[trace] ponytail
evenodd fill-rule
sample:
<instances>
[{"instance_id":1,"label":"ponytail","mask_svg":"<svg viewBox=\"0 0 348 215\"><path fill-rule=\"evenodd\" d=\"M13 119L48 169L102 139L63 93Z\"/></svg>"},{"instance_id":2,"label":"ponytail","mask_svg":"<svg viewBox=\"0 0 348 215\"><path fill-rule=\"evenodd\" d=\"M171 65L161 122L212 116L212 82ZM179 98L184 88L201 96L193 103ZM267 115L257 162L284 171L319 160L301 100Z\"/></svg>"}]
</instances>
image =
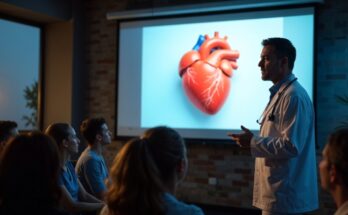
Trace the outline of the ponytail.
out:
<instances>
[{"instance_id":1,"label":"ponytail","mask_svg":"<svg viewBox=\"0 0 348 215\"><path fill-rule=\"evenodd\" d=\"M147 214L160 215L164 214L163 201L163 197L164 189L161 181L159 172L149 151L148 145L148 141L138 138L130 141L123 147L116 157L110 172L111 180L111 186L108 193L107 192L106 201L110 211L113 211L115 215L117 214L124 215L138 215Z\"/></svg>"},{"instance_id":2,"label":"ponytail","mask_svg":"<svg viewBox=\"0 0 348 215\"><path fill-rule=\"evenodd\" d=\"M150 129L146 131L142 138L131 139L119 152L115 159L110 172L111 181L109 190L106 196L106 200L109 210L115 215L144 215L148 214L155 215L164 215L166 210L163 200L163 196L165 192L165 188L164 184L174 179L176 168L180 162L184 159L185 148L183 140L179 134L174 129L162 126Z\"/></svg>"}]
</instances>

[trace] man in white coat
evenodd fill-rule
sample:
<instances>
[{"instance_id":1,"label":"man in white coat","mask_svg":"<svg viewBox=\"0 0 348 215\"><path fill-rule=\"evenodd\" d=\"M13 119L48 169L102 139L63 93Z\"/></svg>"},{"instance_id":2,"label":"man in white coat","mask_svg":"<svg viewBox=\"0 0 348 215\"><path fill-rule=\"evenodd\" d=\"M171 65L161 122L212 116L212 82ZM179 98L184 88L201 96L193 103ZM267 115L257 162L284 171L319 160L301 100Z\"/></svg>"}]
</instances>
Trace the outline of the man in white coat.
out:
<instances>
[{"instance_id":1,"label":"man in white coat","mask_svg":"<svg viewBox=\"0 0 348 215\"><path fill-rule=\"evenodd\" d=\"M270 38L262 41L263 49L261 55L261 59L258 65L261 69L262 80L266 81L269 80L274 84L270 89L271 94L269 102L263 113L260 122L260 135L255 135L248 129L241 125L242 132L238 134L229 134L234 141L242 147L250 148L251 153L255 160L254 186L253 197L253 206L261 209L263 215L293 214L301 214L318 208L317 174L316 167L314 120L314 114L312 102L305 90L300 84L292 72L296 56L296 50L290 41L284 38Z\"/></svg>"}]
</instances>

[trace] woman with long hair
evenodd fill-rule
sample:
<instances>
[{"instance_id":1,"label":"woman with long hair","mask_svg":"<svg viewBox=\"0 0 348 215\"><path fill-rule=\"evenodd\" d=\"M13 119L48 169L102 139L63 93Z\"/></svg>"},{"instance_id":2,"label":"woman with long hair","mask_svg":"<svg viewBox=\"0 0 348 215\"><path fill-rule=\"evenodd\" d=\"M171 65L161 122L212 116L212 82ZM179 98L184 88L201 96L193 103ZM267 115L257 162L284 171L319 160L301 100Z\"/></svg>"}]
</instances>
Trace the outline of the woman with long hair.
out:
<instances>
[{"instance_id":1,"label":"woman with long hair","mask_svg":"<svg viewBox=\"0 0 348 215\"><path fill-rule=\"evenodd\" d=\"M177 186L184 177L187 170L187 157L185 144L181 136L175 130L163 126L150 129L146 131L142 138L131 139L120 151L116 157L112 166L110 176L110 186L106 196L107 207L103 208L101 215L164 215L179 214L184 215L188 214L197 215L203 215L201 209L193 205L186 204L177 200L174 196Z\"/></svg>"},{"instance_id":2,"label":"woman with long hair","mask_svg":"<svg viewBox=\"0 0 348 215\"><path fill-rule=\"evenodd\" d=\"M10 141L5 147L0 162L0 214L5 215L28 214L51 215L60 215L64 213L59 210L59 204L61 191L58 185L59 163L59 159L58 148L53 139L42 133L37 132L29 134L21 134Z\"/></svg>"},{"instance_id":3,"label":"woman with long hair","mask_svg":"<svg viewBox=\"0 0 348 215\"><path fill-rule=\"evenodd\" d=\"M59 182L62 193L62 204L65 210L72 213L95 212L99 211L103 207L104 203L87 192L79 180L75 172L74 167L70 159L72 155L78 153L78 147L80 142L73 127L67 123L54 123L46 129L45 133L53 138L58 146L59 150L60 160L60 167Z\"/></svg>"}]
</instances>

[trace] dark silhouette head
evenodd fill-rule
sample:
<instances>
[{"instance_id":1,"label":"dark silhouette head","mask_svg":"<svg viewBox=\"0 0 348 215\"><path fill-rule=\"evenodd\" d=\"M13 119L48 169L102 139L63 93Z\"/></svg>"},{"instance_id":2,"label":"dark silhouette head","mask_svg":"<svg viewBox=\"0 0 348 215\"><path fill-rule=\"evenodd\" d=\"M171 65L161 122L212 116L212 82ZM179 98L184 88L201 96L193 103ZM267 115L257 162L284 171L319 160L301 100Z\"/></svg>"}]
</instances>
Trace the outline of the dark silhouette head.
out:
<instances>
[{"instance_id":1,"label":"dark silhouette head","mask_svg":"<svg viewBox=\"0 0 348 215\"><path fill-rule=\"evenodd\" d=\"M62 142L68 138L70 134L68 130L72 127L67 123L54 123L47 127L46 131L45 129L45 134L46 134L53 138L56 142L59 147L61 147Z\"/></svg>"},{"instance_id":2,"label":"dark silhouette head","mask_svg":"<svg viewBox=\"0 0 348 215\"><path fill-rule=\"evenodd\" d=\"M37 133L23 134L16 137L9 142L4 149L0 164L0 207L3 212L12 212L8 214L43 214L51 208L57 206L60 198L60 189L58 185L59 161L58 149L53 139L42 133L36 132Z\"/></svg>"},{"instance_id":3,"label":"dark silhouette head","mask_svg":"<svg viewBox=\"0 0 348 215\"><path fill-rule=\"evenodd\" d=\"M335 166L336 170L342 179L343 184L348 188L348 134L348 128L344 128L346 129L340 129L332 133L329 137L328 142L326 148L327 149L326 154L329 164L328 166L333 165Z\"/></svg>"},{"instance_id":4,"label":"dark silhouette head","mask_svg":"<svg viewBox=\"0 0 348 215\"><path fill-rule=\"evenodd\" d=\"M17 130L17 123L13 121L0 121L0 142L6 141L9 137L17 135L16 128Z\"/></svg>"},{"instance_id":5,"label":"dark silhouette head","mask_svg":"<svg viewBox=\"0 0 348 215\"><path fill-rule=\"evenodd\" d=\"M106 197L108 208L116 214L129 215L143 215L147 214L162 215L165 210L163 202L163 198L164 192L168 189L167 185L171 182L174 184L181 179L184 174L180 175L180 172L186 172L186 165L182 169L182 164L187 163L186 150L183 139L175 130L162 126L149 129L142 138L131 139L120 151L116 157L112 166L110 175L111 185Z\"/></svg>"},{"instance_id":6,"label":"dark silhouette head","mask_svg":"<svg viewBox=\"0 0 348 215\"><path fill-rule=\"evenodd\" d=\"M294 64L296 57L296 50L292 43L287 39L283 38L279 38L275 37L276 38L269 38L262 41L262 45L265 46L273 46L275 49L277 57L280 58L287 57L288 59L288 66L290 71L292 71L293 70Z\"/></svg>"},{"instance_id":7,"label":"dark silhouette head","mask_svg":"<svg viewBox=\"0 0 348 215\"><path fill-rule=\"evenodd\" d=\"M103 126L106 126L106 122L104 118L90 118L83 121L80 127L80 130L83 136L87 141L89 145L93 145L95 143L98 133L101 137L103 136L103 132L109 132L109 130L105 131L103 130Z\"/></svg>"}]
</instances>

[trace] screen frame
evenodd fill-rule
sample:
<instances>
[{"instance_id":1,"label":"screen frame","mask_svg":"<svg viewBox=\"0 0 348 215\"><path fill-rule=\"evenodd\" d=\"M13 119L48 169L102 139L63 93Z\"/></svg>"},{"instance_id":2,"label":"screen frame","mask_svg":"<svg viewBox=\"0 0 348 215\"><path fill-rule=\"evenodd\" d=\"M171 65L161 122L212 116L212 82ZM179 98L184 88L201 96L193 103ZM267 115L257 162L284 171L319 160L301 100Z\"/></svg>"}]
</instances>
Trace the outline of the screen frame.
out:
<instances>
[{"instance_id":1,"label":"screen frame","mask_svg":"<svg viewBox=\"0 0 348 215\"><path fill-rule=\"evenodd\" d=\"M312 100L315 111L316 109L317 85L316 81L317 77L316 73L317 68L315 63L317 58L316 51L316 30L317 16L316 3L309 3L305 4L301 4L289 6L275 6L269 7L251 8L219 11L199 13L188 14L170 15L165 15L153 17L129 18L117 20L116 35L116 48L117 46L116 54L115 67L116 71L115 100L115 113L114 140L128 140L135 137L137 137L141 134L131 135L122 135L118 134L118 109L119 75L120 35L120 27L122 23L127 22L153 20L167 19L174 18L186 18L200 16L219 15L235 13L263 12L280 10L304 9L308 8L313 10L313 53L312 66L313 70L312 83ZM215 131L226 137L225 139L207 138L195 138L185 137L185 133L183 130L174 128L182 134L187 142L208 144L213 143L213 144L220 143L228 143L230 144L232 140L229 139L225 131L221 130L217 130ZM317 130L317 123L315 123L315 133ZM197 129L197 131L204 131L204 129ZM255 135L259 131L253 131ZM191 131L196 129L190 129ZM211 131L213 129L208 129ZM315 115L316 117L316 110Z\"/></svg>"}]
</instances>

